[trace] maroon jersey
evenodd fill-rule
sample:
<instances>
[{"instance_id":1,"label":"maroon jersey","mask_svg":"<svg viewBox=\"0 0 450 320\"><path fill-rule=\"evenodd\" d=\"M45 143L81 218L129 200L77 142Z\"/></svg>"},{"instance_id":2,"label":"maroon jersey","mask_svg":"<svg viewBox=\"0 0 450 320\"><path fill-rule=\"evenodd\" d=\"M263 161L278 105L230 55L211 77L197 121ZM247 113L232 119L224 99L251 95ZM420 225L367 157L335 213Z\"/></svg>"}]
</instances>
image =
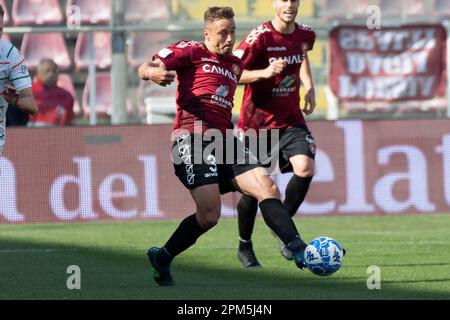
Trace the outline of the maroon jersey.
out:
<instances>
[{"instance_id":1,"label":"maroon jersey","mask_svg":"<svg viewBox=\"0 0 450 320\"><path fill-rule=\"evenodd\" d=\"M290 34L282 34L276 31L270 22L266 22L250 32L239 45L234 53L237 56L242 58L246 70L266 69L273 60L280 58L287 62L287 66L280 75L266 80L259 81L246 85L238 124L239 128L245 130L252 128L256 130L262 129L286 128L306 123L300 108L300 79L299 72L305 53L313 48L315 37L315 33L309 26L296 24L295 31Z\"/></svg>"},{"instance_id":2,"label":"maroon jersey","mask_svg":"<svg viewBox=\"0 0 450 320\"><path fill-rule=\"evenodd\" d=\"M216 128L223 132L234 127L231 121L234 94L243 69L243 62L232 54L220 56L209 52L203 44L192 41L180 41L159 51L153 58L159 58L165 65L168 70L175 70L177 74L178 84L176 102L177 100L177 111L174 126L174 130L181 128L194 133L194 121L202 121L202 131L211 128Z\"/></svg>"}]
</instances>

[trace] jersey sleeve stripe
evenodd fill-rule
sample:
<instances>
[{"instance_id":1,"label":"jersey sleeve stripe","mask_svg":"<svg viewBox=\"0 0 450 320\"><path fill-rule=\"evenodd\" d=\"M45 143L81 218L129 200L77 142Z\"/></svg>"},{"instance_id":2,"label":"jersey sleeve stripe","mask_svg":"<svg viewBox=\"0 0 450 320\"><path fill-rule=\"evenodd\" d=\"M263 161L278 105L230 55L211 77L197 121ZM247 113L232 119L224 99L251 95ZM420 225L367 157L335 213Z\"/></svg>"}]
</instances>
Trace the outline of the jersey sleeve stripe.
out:
<instances>
[{"instance_id":1,"label":"jersey sleeve stripe","mask_svg":"<svg viewBox=\"0 0 450 320\"><path fill-rule=\"evenodd\" d=\"M32 76L28 75L26 76L24 76L16 78L10 80L11 82L22 79L27 78Z\"/></svg>"},{"instance_id":2,"label":"jersey sleeve stripe","mask_svg":"<svg viewBox=\"0 0 450 320\"><path fill-rule=\"evenodd\" d=\"M12 67L10 68L13 69L18 66L22 64L24 62L25 58L24 57L21 61Z\"/></svg>"},{"instance_id":3,"label":"jersey sleeve stripe","mask_svg":"<svg viewBox=\"0 0 450 320\"><path fill-rule=\"evenodd\" d=\"M8 52L7 57L8 59L10 55L14 47L14 46L13 44Z\"/></svg>"}]
</instances>

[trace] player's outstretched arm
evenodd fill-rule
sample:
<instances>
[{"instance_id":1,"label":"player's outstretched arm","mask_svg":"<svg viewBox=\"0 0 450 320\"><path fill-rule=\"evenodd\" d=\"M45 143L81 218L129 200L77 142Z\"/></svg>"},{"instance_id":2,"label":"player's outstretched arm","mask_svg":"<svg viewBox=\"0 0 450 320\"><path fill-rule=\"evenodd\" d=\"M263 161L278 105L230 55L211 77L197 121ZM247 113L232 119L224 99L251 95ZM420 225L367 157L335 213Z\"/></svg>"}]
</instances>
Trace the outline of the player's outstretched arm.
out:
<instances>
[{"instance_id":1,"label":"player's outstretched arm","mask_svg":"<svg viewBox=\"0 0 450 320\"><path fill-rule=\"evenodd\" d=\"M12 86L6 84L5 90L2 94L6 101L11 105L28 114L33 115L37 113L38 109L31 88L26 88L22 90L18 91Z\"/></svg>"},{"instance_id":2,"label":"player's outstretched arm","mask_svg":"<svg viewBox=\"0 0 450 320\"><path fill-rule=\"evenodd\" d=\"M302 110L306 115L311 114L314 110L316 106L315 92L313 79L309 61L308 57L305 53L305 58L300 69L300 78L303 84L305 91L304 99L303 100L304 104Z\"/></svg>"},{"instance_id":3,"label":"player's outstretched arm","mask_svg":"<svg viewBox=\"0 0 450 320\"><path fill-rule=\"evenodd\" d=\"M279 59L271 63L268 67L264 69L252 70L244 70L239 82L241 84L251 83L271 78L276 76L282 73L282 71L286 68L287 64L285 60Z\"/></svg>"},{"instance_id":4,"label":"player's outstretched arm","mask_svg":"<svg viewBox=\"0 0 450 320\"><path fill-rule=\"evenodd\" d=\"M143 63L138 70L138 74L141 79L146 81L150 80L159 85L164 86L170 85L175 79L175 73L167 70L165 65L160 59L156 59L155 61Z\"/></svg>"}]
</instances>

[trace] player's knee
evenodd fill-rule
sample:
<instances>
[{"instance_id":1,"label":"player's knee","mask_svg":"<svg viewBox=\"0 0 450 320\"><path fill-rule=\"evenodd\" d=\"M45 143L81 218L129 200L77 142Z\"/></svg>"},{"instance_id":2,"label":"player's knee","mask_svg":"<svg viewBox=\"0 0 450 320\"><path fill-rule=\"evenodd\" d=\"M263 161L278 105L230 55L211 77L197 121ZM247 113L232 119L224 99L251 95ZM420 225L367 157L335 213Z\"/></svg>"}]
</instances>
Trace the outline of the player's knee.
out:
<instances>
[{"instance_id":1,"label":"player's knee","mask_svg":"<svg viewBox=\"0 0 450 320\"><path fill-rule=\"evenodd\" d=\"M305 178L309 177L313 177L315 174L315 169L314 167L306 166L307 167L295 168L294 167L294 172L297 176Z\"/></svg>"},{"instance_id":2,"label":"player's knee","mask_svg":"<svg viewBox=\"0 0 450 320\"><path fill-rule=\"evenodd\" d=\"M277 185L272 181L274 180L268 179L271 180L264 184L264 188L260 195L259 196L259 201L260 201L271 198L280 198L280 192Z\"/></svg>"},{"instance_id":3,"label":"player's knee","mask_svg":"<svg viewBox=\"0 0 450 320\"><path fill-rule=\"evenodd\" d=\"M214 227L218 223L220 216L220 208L209 208L211 209L206 209L201 212L197 212L198 216L198 222L201 228L206 231Z\"/></svg>"}]
</instances>

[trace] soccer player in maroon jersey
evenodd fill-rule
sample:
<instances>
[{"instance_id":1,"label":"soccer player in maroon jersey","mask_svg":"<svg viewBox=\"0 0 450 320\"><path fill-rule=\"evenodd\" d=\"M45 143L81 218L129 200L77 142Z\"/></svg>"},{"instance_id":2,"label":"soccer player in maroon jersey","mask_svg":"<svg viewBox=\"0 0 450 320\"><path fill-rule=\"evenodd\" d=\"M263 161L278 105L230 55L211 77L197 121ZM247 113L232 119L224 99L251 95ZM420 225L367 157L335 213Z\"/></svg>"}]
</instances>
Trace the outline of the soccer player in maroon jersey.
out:
<instances>
[{"instance_id":1,"label":"soccer player in maroon jersey","mask_svg":"<svg viewBox=\"0 0 450 320\"><path fill-rule=\"evenodd\" d=\"M235 26L233 9L226 7L211 7L204 14L204 42L181 41L159 51L153 58L153 62L143 63L138 72L141 79L153 81L164 86L171 83L175 76L171 71L175 71L178 80L177 95L177 110L172 137L173 142L172 155L176 175L189 191L196 205L196 212L184 219L162 248L151 247L147 253L152 268L154 280L160 285L175 285L170 270L170 265L175 256L192 246L201 235L217 224L220 214L221 203L220 195L232 191L238 191L257 199L263 216L267 224L288 246L294 254L294 260L299 268L303 268L303 253L306 245L300 237L294 223L279 198L279 190L266 172L248 152L235 153L231 162L223 161L230 138L233 143L233 148L244 151L243 146L236 137L225 135L228 131L232 132L231 111L233 104L233 96L243 69L243 63L238 57L231 55L235 39ZM218 148L212 149L205 138L212 130L221 134ZM255 160L252 164L250 158Z\"/></svg>"},{"instance_id":2,"label":"soccer player in maroon jersey","mask_svg":"<svg viewBox=\"0 0 450 320\"><path fill-rule=\"evenodd\" d=\"M260 133L259 138L265 139L259 129L267 129L269 140L271 135L271 130L278 130L279 138L278 150L271 150L278 158L281 172L295 172L287 186L285 199L283 203L290 215L294 216L306 195L315 171L315 155L316 147L314 139L305 123L302 111L306 114L312 113L316 104L315 100L314 85L308 60L307 51L312 50L316 35L309 26L296 24L295 20L299 7L300 0L272 0L275 11L274 18L253 29L236 48L234 54L244 61L244 71L239 83L246 85L238 125L239 132L243 137L250 128ZM259 267L260 265L254 253L251 240L257 209L257 199L244 194L238 204L238 222L240 239L238 257L245 267ZM285 258L292 260L292 254L280 239L280 251ZM303 109L300 109L300 95L299 90L302 82L305 90Z\"/></svg>"}]
</instances>

